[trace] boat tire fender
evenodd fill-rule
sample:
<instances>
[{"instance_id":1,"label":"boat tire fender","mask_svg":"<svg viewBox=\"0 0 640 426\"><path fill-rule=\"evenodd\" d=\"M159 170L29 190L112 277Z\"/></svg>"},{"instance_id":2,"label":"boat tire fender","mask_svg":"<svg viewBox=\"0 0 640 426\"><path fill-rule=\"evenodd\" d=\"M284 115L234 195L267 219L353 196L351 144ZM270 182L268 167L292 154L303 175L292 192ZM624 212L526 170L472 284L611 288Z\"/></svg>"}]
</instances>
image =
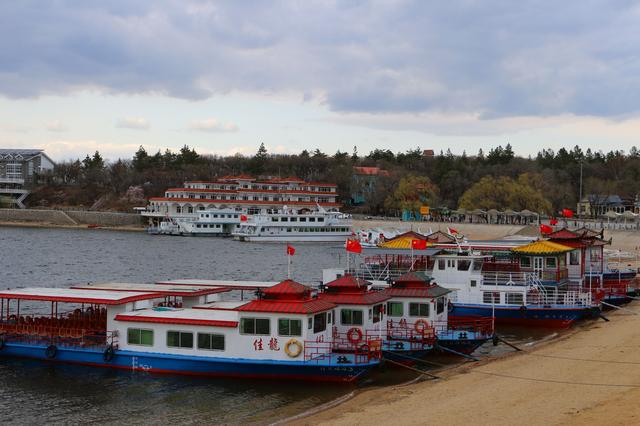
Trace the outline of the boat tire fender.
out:
<instances>
[{"instance_id":1,"label":"boat tire fender","mask_svg":"<svg viewBox=\"0 0 640 426\"><path fill-rule=\"evenodd\" d=\"M427 321L423 319L420 319L416 321L414 325L414 328L417 333L423 334L428 327L429 326Z\"/></svg>"},{"instance_id":2,"label":"boat tire fender","mask_svg":"<svg viewBox=\"0 0 640 426\"><path fill-rule=\"evenodd\" d=\"M294 358L298 357L301 353L303 349L303 346L298 340L294 339L290 339L285 345L284 349L286 353L289 357ZM292 345L296 349L291 349Z\"/></svg>"},{"instance_id":3,"label":"boat tire fender","mask_svg":"<svg viewBox=\"0 0 640 426\"><path fill-rule=\"evenodd\" d=\"M109 362L113 359L114 355L114 349L113 345L109 345L104 351L103 354L103 359L105 362Z\"/></svg>"},{"instance_id":4,"label":"boat tire fender","mask_svg":"<svg viewBox=\"0 0 640 426\"><path fill-rule=\"evenodd\" d=\"M49 359L54 359L57 353L57 347L54 345L49 345L45 350L45 356Z\"/></svg>"},{"instance_id":5,"label":"boat tire fender","mask_svg":"<svg viewBox=\"0 0 640 426\"><path fill-rule=\"evenodd\" d=\"M363 337L363 333L362 332L359 328L356 327L350 328L347 333L347 338L350 343L355 345L361 341Z\"/></svg>"},{"instance_id":6,"label":"boat tire fender","mask_svg":"<svg viewBox=\"0 0 640 426\"><path fill-rule=\"evenodd\" d=\"M452 304L450 300L447 305L447 309L448 313L452 313L454 309L454 307L453 302Z\"/></svg>"}]
</instances>

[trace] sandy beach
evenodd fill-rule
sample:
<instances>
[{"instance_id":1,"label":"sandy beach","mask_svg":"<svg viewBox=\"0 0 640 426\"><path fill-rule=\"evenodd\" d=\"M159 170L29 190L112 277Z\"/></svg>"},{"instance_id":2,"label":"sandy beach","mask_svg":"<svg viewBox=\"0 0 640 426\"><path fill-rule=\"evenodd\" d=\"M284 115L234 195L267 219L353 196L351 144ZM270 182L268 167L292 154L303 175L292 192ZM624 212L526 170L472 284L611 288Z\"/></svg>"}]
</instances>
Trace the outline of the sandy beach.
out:
<instances>
[{"instance_id":1,"label":"sandy beach","mask_svg":"<svg viewBox=\"0 0 640 426\"><path fill-rule=\"evenodd\" d=\"M511 425L524 422L537 425L599 424L618 425L637 424L640 420L640 407L637 403L640 393L640 315L640 303L635 302L627 307L638 314L620 311L608 314L610 322L599 320L579 325L556 339L498 359L466 364L443 375L441 379L393 388L384 388L365 391L344 403L315 415L292 422L301 425L331 424L336 425L364 425L381 422L405 425L439 424L456 425L480 424Z\"/></svg>"}]
</instances>

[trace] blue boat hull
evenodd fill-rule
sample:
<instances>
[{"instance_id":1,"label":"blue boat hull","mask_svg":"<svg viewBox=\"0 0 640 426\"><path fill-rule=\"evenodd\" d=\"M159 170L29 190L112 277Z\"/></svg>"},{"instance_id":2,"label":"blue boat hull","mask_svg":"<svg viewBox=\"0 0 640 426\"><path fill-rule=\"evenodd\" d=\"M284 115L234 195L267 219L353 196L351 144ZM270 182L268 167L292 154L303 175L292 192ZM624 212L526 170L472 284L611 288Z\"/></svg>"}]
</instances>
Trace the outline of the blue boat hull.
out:
<instances>
[{"instance_id":1,"label":"blue boat hull","mask_svg":"<svg viewBox=\"0 0 640 426\"><path fill-rule=\"evenodd\" d=\"M264 379L284 379L318 381L351 382L363 376L373 367L379 363L376 359L364 364L344 364L308 361L304 362L214 358L125 351L116 351L108 362L104 358L104 352L94 349L71 347L58 347L54 357L47 357L47 346L6 342L0 352L0 357L27 358L59 363L75 364L146 372L221 377L257 378Z\"/></svg>"},{"instance_id":2,"label":"blue boat hull","mask_svg":"<svg viewBox=\"0 0 640 426\"><path fill-rule=\"evenodd\" d=\"M571 307L552 307L534 306L520 307L497 305L493 307L490 305L483 305L461 304L453 303L453 309L448 316L455 318L484 317L490 318L495 314L496 324L504 324L525 325L545 327L562 328L570 326L573 322L585 318L591 318L598 315L599 308L589 308L581 306Z\"/></svg>"}]
</instances>

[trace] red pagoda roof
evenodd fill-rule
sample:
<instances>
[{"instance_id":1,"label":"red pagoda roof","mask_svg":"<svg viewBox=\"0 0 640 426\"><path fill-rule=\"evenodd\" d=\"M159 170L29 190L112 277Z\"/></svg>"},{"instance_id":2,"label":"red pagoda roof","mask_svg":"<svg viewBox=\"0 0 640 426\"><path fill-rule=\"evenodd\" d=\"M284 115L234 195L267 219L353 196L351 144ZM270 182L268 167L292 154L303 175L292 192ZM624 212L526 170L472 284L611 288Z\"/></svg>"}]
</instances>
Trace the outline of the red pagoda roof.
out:
<instances>
[{"instance_id":1,"label":"red pagoda roof","mask_svg":"<svg viewBox=\"0 0 640 426\"><path fill-rule=\"evenodd\" d=\"M447 243L456 242L456 238L446 233L439 230L428 235L426 238L428 242L437 243Z\"/></svg>"},{"instance_id":2,"label":"red pagoda roof","mask_svg":"<svg viewBox=\"0 0 640 426\"><path fill-rule=\"evenodd\" d=\"M349 274L347 274L339 278L326 284L325 287L328 289L340 289L344 288L357 289L363 289L365 292L371 283L363 279L355 277Z\"/></svg>"},{"instance_id":3,"label":"red pagoda roof","mask_svg":"<svg viewBox=\"0 0 640 426\"><path fill-rule=\"evenodd\" d=\"M264 289L263 294L265 299L294 300L308 299L311 295L311 288L290 279L287 279L274 286Z\"/></svg>"},{"instance_id":4,"label":"red pagoda roof","mask_svg":"<svg viewBox=\"0 0 640 426\"><path fill-rule=\"evenodd\" d=\"M250 302L237 308L236 311L249 312L266 312L277 313L300 314L308 314L325 311L335 308L335 305L327 301L311 297L311 288L290 279L288 279L276 285L264 290L262 298Z\"/></svg>"},{"instance_id":5,"label":"red pagoda roof","mask_svg":"<svg viewBox=\"0 0 640 426\"><path fill-rule=\"evenodd\" d=\"M397 278L394 282L394 286L401 287L422 287L429 286L432 280L432 278L423 272L410 271Z\"/></svg>"},{"instance_id":6,"label":"red pagoda roof","mask_svg":"<svg viewBox=\"0 0 640 426\"><path fill-rule=\"evenodd\" d=\"M246 312L264 312L277 313L300 314L309 314L332 310L336 306L328 301L321 299L293 300L268 300L262 299L260 300L255 300L236 308L237 311Z\"/></svg>"},{"instance_id":7,"label":"red pagoda roof","mask_svg":"<svg viewBox=\"0 0 640 426\"><path fill-rule=\"evenodd\" d=\"M437 285L430 285L421 288L419 287L410 287L406 288L400 287L391 287L383 291L391 297L423 298L436 298L451 292L451 290L441 287Z\"/></svg>"},{"instance_id":8,"label":"red pagoda roof","mask_svg":"<svg viewBox=\"0 0 640 426\"><path fill-rule=\"evenodd\" d=\"M353 275L348 274L326 284L326 290L318 295L319 299L331 302L336 304L363 305L370 305L378 303L388 299L390 297L382 292L376 291L369 291L368 287L371 283L363 279L354 277Z\"/></svg>"}]
</instances>

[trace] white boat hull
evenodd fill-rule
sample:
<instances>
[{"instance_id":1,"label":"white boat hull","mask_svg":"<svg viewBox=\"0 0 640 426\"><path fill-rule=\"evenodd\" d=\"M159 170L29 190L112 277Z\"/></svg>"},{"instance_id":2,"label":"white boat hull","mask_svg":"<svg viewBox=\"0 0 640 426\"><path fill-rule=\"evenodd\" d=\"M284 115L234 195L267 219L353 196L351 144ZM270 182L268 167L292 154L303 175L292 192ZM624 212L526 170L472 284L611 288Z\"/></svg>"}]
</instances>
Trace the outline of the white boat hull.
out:
<instances>
[{"instance_id":1,"label":"white boat hull","mask_svg":"<svg viewBox=\"0 0 640 426\"><path fill-rule=\"evenodd\" d=\"M349 232L348 234L322 235L311 235L307 234L303 235L294 235L290 234L276 235L241 235L235 234L234 239L239 241L254 242L343 242L351 236Z\"/></svg>"}]
</instances>

